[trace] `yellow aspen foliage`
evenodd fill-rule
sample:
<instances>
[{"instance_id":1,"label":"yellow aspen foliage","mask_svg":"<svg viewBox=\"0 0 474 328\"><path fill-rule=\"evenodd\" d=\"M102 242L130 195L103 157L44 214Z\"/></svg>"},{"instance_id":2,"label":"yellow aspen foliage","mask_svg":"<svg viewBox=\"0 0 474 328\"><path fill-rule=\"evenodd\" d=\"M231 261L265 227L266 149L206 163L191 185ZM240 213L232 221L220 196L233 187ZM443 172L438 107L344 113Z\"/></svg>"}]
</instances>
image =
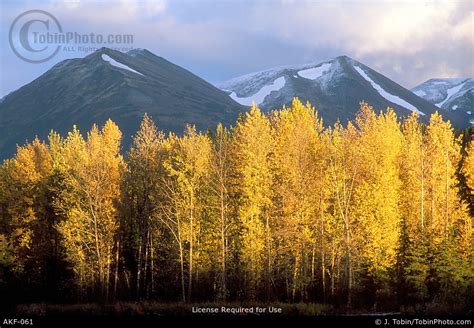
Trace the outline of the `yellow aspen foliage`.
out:
<instances>
[{"instance_id":1,"label":"yellow aspen foliage","mask_svg":"<svg viewBox=\"0 0 474 328\"><path fill-rule=\"evenodd\" d=\"M114 254L115 240L118 227L117 207L120 196L120 183L124 167L123 159L119 152L120 148L121 133L116 124L109 120L100 131L95 125L89 133L85 141L78 130L74 129L64 141L58 160L58 165L65 180L66 187L64 191L56 201L56 210L66 218L58 226L58 230L62 234L69 259L73 264L82 294L91 291L99 297L107 299L111 285L112 265L114 261Z\"/></svg>"},{"instance_id":2,"label":"yellow aspen foliage","mask_svg":"<svg viewBox=\"0 0 474 328\"><path fill-rule=\"evenodd\" d=\"M439 279L443 286L465 286L474 277L472 247L472 220L469 216L466 205L459 196L458 185L457 168L461 158L461 138L454 135L454 131L449 121L443 121L442 116L437 113L431 116L426 133L426 150L431 155L427 167L427 207L426 211L427 227L429 233L428 244L431 259L430 266L433 274L429 279ZM446 287L442 290L447 293L450 289Z\"/></svg>"},{"instance_id":3,"label":"yellow aspen foliage","mask_svg":"<svg viewBox=\"0 0 474 328\"><path fill-rule=\"evenodd\" d=\"M47 205L45 197L46 189L46 180L51 172L52 162L48 146L37 138L33 142L17 148L17 152L14 158L5 161L1 168L0 197L0 203L4 203L6 212L3 214L9 227L10 233L8 242L17 261L15 265L17 271L23 271L30 261L45 256L45 251L43 241L47 238L44 234L47 220ZM42 267L37 269L38 275L44 269Z\"/></svg>"},{"instance_id":4,"label":"yellow aspen foliage","mask_svg":"<svg viewBox=\"0 0 474 328\"><path fill-rule=\"evenodd\" d=\"M225 300L228 296L228 288L227 284L229 267L228 263L230 256L229 246L230 236L234 233L235 221L232 217L231 209L232 205L231 192L231 168L231 132L220 123L216 129L215 135L213 139L211 160L210 183L209 187L210 191L209 201L211 205L211 220L210 224L214 229L209 226L210 234L214 234L214 238L210 238L215 243L214 252L208 252L209 256L213 256L215 261L216 255L219 259L218 272L219 277L218 282L218 299ZM212 267L212 259L207 260Z\"/></svg>"},{"instance_id":5,"label":"yellow aspen foliage","mask_svg":"<svg viewBox=\"0 0 474 328\"><path fill-rule=\"evenodd\" d=\"M401 182L399 176L399 161L402 143L402 137L399 124L395 113L390 109L383 113L376 115L371 107L362 102L361 111L356 120L359 136L354 146L358 149L360 168L356 190L356 215L359 219L363 230L358 232L363 234L366 239L364 250L369 272L377 279L388 279L387 271L394 266L399 235L400 222L399 199Z\"/></svg>"},{"instance_id":6,"label":"yellow aspen foliage","mask_svg":"<svg viewBox=\"0 0 474 328\"><path fill-rule=\"evenodd\" d=\"M208 175L210 170L211 142L208 136L196 132L195 127L188 126L184 136L180 138L174 135L170 136L166 146L168 155L163 164L167 174L171 180L166 188L171 208L163 219L164 222L174 235L179 247L180 255L183 300L191 301L192 297L194 275L196 271L196 259L200 254L199 244L200 240L200 232L204 214L203 194L209 179ZM188 277L187 282L187 297L185 297L184 286L184 242L188 243L187 254Z\"/></svg>"},{"instance_id":7,"label":"yellow aspen foliage","mask_svg":"<svg viewBox=\"0 0 474 328\"><path fill-rule=\"evenodd\" d=\"M7 299L14 294L27 301L51 294L48 300L107 301L130 299L198 301L265 301L330 303L341 309L341 299L348 307L398 310L399 306L415 312L420 308L467 309L474 280L472 218L467 208L474 195L474 147L472 139L462 150L461 139L451 125L436 113L429 118L414 113L400 123L391 108L377 114L367 103L361 103L360 112L353 122L325 127L312 106L294 99L290 106L266 114L254 104L229 130L222 125L205 134L188 125L183 134L164 135L146 114L125 158L121 154L121 132L117 125L108 120L102 128L95 125L84 137L75 126L65 138L52 131L47 143L36 139L18 148L14 157L4 161L0 168L0 295Z\"/></svg>"},{"instance_id":8,"label":"yellow aspen foliage","mask_svg":"<svg viewBox=\"0 0 474 328\"><path fill-rule=\"evenodd\" d=\"M127 237L120 241L123 249L128 252L133 252L136 259L136 268L132 268L136 275L136 295L141 296L145 288L148 292L154 292L155 282L154 278L156 265L156 249L160 244L160 235L159 225L154 218L154 214L158 208L162 198L160 194L161 182L164 175L162 167L164 134L158 130L150 117L145 114L138 131L134 137L128 157L128 166L122 184L123 199L121 208L122 216L122 230ZM147 274L148 267L152 274Z\"/></svg>"},{"instance_id":9,"label":"yellow aspen foliage","mask_svg":"<svg viewBox=\"0 0 474 328\"><path fill-rule=\"evenodd\" d=\"M460 203L456 189L458 182L456 175L457 164L460 159L460 139L455 137L453 129L450 123L443 121L442 116L437 113L431 116L429 125L426 130L426 150L430 155L430 160L427 164L427 186L428 190L427 195L427 222L428 228L433 237L433 241L437 246L444 239L448 237L451 232L452 227L460 212Z\"/></svg>"},{"instance_id":10,"label":"yellow aspen foliage","mask_svg":"<svg viewBox=\"0 0 474 328\"><path fill-rule=\"evenodd\" d=\"M407 118L402 127L403 137L402 155L400 159L400 174L402 182L401 207L401 213L410 232L413 236L423 231L426 224L425 219L425 201L426 193L425 186L427 159L427 154L425 149L424 138L421 124L418 121L419 115L414 113Z\"/></svg>"},{"instance_id":11,"label":"yellow aspen foliage","mask_svg":"<svg viewBox=\"0 0 474 328\"><path fill-rule=\"evenodd\" d=\"M273 136L268 118L262 113L255 103L247 114L238 122L234 132L233 147L234 163L238 181L237 190L238 203L237 216L241 226L241 260L243 265L250 299L255 297L256 288L262 283L264 272L270 275L272 256L272 224L269 211L271 206L272 192L272 177L271 158L273 154Z\"/></svg>"},{"instance_id":12,"label":"yellow aspen foliage","mask_svg":"<svg viewBox=\"0 0 474 328\"><path fill-rule=\"evenodd\" d=\"M310 272L310 261L311 251L314 247L318 225L315 221L318 212L315 203L319 204L318 199L319 193L314 193L321 188L320 169L322 163L319 159L321 146L318 137L322 129L322 123L315 110L308 103L305 107L298 99L294 99L290 107L274 113L273 118L273 123L275 127L275 148L273 160L275 180L274 185L275 198L279 200L275 205L278 216L278 229L277 234L280 241L280 247L284 248L287 259L283 262L288 276L288 280L292 282L291 297L294 300L298 291L304 299L306 289L312 278L304 272Z\"/></svg>"}]
</instances>

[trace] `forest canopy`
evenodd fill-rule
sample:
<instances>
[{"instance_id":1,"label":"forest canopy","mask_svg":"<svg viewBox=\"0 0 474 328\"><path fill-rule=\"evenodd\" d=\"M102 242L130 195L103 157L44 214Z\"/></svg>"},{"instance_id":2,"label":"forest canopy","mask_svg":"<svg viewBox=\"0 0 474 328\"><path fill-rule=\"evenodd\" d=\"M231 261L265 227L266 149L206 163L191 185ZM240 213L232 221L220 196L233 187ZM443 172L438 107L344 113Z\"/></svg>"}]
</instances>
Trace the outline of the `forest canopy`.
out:
<instances>
[{"instance_id":1,"label":"forest canopy","mask_svg":"<svg viewBox=\"0 0 474 328\"><path fill-rule=\"evenodd\" d=\"M337 306L387 308L402 305L413 306L435 302L468 308L474 294L472 215L474 176L474 145L469 136L456 136L451 124L435 113L427 124L420 124L416 112L401 122L390 108L378 114L366 103L362 103L356 121L324 128L316 109L295 99L290 107L264 114L255 105L230 129L220 125L213 132L203 133L189 125L182 136L162 133L146 114L127 154L121 152L121 131L110 119L103 127L94 126L85 136L75 127L66 137L53 132L46 141L37 139L18 148L15 157L4 161L0 168L0 293L11 302L78 302L150 299L161 301L265 301L330 303Z\"/></svg>"}]
</instances>

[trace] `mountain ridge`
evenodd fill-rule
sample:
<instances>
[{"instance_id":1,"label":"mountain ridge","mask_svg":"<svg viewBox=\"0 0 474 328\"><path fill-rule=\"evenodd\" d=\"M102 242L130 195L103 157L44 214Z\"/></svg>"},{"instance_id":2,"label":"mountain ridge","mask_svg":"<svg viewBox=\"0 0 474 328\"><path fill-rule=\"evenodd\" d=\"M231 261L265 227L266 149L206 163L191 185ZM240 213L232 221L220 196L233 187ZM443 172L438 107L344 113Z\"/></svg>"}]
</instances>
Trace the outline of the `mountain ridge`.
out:
<instances>
[{"instance_id":1,"label":"mountain ridge","mask_svg":"<svg viewBox=\"0 0 474 328\"><path fill-rule=\"evenodd\" d=\"M366 101L376 109L384 110L388 107L393 107L399 116L405 117L413 111L417 111L423 116L422 120L427 121L430 115L439 110L436 106L362 63L344 55L327 61L297 65L280 66L234 78L217 85L233 99L242 104L248 104L257 95L257 104L265 110L277 109L289 104L294 96L298 97L304 102L309 101L316 107L323 118L331 124L338 120L346 122L354 118L358 110L360 101ZM459 129L468 126L468 115L460 113L449 113L449 118ZM265 95L259 92L261 90L268 91ZM280 82L272 88L275 81ZM278 80L282 78L284 79L284 83Z\"/></svg>"},{"instance_id":2,"label":"mountain ridge","mask_svg":"<svg viewBox=\"0 0 474 328\"><path fill-rule=\"evenodd\" d=\"M46 138L51 130L64 134L75 124L83 131L88 131L94 123L102 124L109 118L115 121L124 132L124 147L131 142L131 137L136 131L144 114L148 113L162 130L182 133L186 124L194 124L200 130L213 128L220 122L231 125L246 108L228 98L226 94L198 76L175 64L144 49L135 49L126 54L106 48L102 48L83 58L67 59L58 63L38 78L6 96L0 104L0 158L13 155L16 144L21 144L37 136L42 139Z\"/></svg>"},{"instance_id":3,"label":"mountain ridge","mask_svg":"<svg viewBox=\"0 0 474 328\"><path fill-rule=\"evenodd\" d=\"M414 93L416 87L410 91L364 64L344 55L325 61L281 66L248 74L231 79L215 86L183 68L145 49L133 49L126 53L102 48L83 58L67 59L58 63L38 78L0 99L0 159L10 156L14 153L16 145L37 137L45 139L52 129L64 135L73 125L77 125L82 132L88 131L93 124L103 124L109 118L115 121L124 133L124 148L130 144L132 136L138 128L144 114L148 113L162 130L182 133L186 124L195 124L198 130L213 128L219 123L233 125L239 115L247 110L254 99L264 111L281 108L297 97L304 102L308 101L315 106L326 125L339 121L344 124L354 119L358 112L360 102L365 101L379 111L392 107L399 117L405 117L415 111L420 113L422 121L426 122L434 112L439 111L459 129L469 126L470 111L440 109L432 102ZM472 107L474 92L469 83L468 97L463 103Z\"/></svg>"},{"instance_id":4,"label":"mountain ridge","mask_svg":"<svg viewBox=\"0 0 474 328\"><path fill-rule=\"evenodd\" d=\"M463 78L432 78L411 89L414 93L439 107L443 113L448 113L454 111L462 111L468 114L470 123L474 125L474 78L465 77Z\"/></svg>"}]
</instances>

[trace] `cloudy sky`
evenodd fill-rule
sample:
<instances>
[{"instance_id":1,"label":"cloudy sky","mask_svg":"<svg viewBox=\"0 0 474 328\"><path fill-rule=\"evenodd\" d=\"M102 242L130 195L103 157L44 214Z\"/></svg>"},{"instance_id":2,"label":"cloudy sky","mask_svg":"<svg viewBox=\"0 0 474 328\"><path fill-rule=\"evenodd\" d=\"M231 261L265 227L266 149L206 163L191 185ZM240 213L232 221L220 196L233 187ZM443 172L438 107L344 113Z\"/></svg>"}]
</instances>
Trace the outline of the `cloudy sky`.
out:
<instances>
[{"instance_id":1,"label":"cloudy sky","mask_svg":"<svg viewBox=\"0 0 474 328\"><path fill-rule=\"evenodd\" d=\"M324 61L343 54L358 60L408 88L434 77L455 77L474 76L474 0L414 0L410 1L352 0L327 1L281 0L54 0L1 0L0 5L0 75L0 97L5 95L36 78L62 59L87 56L87 52L72 44L66 51L63 47L51 60L38 64L28 63L16 56L9 43L9 33L13 20L25 11L35 9L45 10L58 19L64 31L86 34L132 34L134 48L145 48L187 69L213 83L221 82L236 76L276 66Z\"/></svg>"}]
</instances>

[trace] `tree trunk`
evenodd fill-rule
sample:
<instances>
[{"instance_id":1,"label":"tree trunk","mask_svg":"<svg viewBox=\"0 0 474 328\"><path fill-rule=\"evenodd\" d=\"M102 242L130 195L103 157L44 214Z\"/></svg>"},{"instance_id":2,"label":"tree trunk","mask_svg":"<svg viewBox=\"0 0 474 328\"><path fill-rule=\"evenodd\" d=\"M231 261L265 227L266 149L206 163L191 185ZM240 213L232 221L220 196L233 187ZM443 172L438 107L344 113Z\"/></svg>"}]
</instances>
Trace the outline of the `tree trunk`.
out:
<instances>
[{"instance_id":1,"label":"tree trunk","mask_svg":"<svg viewBox=\"0 0 474 328\"><path fill-rule=\"evenodd\" d=\"M221 202L220 201L221 209L221 276L222 300L225 301L227 292L226 279L226 232L225 234L226 226L225 210L224 199L224 194L222 186L221 188L221 196L220 194Z\"/></svg>"},{"instance_id":2,"label":"tree trunk","mask_svg":"<svg viewBox=\"0 0 474 328\"><path fill-rule=\"evenodd\" d=\"M448 145L446 145L445 167L445 236L446 240L448 238L449 230L449 172L449 156ZM447 139L446 136L444 137ZM446 141L447 144L447 140Z\"/></svg>"},{"instance_id":3,"label":"tree trunk","mask_svg":"<svg viewBox=\"0 0 474 328\"><path fill-rule=\"evenodd\" d=\"M144 286L145 297L147 297L148 285L148 260L149 252L148 239L148 235L145 242L145 256L144 263L143 280L143 285L142 289ZM147 235L149 234L148 232Z\"/></svg>"},{"instance_id":4,"label":"tree trunk","mask_svg":"<svg viewBox=\"0 0 474 328\"><path fill-rule=\"evenodd\" d=\"M153 238L150 238L150 242L151 258L151 293L153 297L154 291L154 251L153 242Z\"/></svg>"},{"instance_id":5,"label":"tree trunk","mask_svg":"<svg viewBox=\"0 0 474 328\"><path fill-rule=\"evenodd\" d=\"M325 273L326 275L325 260L324 239L324 217L323 210L322 201L323 193L322 195L322 190L321 188L320 198L321 196L320 209L320 225L321 223L320 229L321 229L320 233L321 237L321 264L322 282L323 300L326 300L326 278Z\"/></svg>"},{"instance_id":6,"label":"tree trunk","mask_svg":"<svg viewBox=\"0 0 474 328\"><path fill-rule=\"evenodd\" d=\"M295 297L297 288L297 284L299 265L299 251L295 252L295 261L293 274L293 278L292 295L292 301L295 302Z\"/></svg>"},{"instance_id":7,"label":"tree trunk","mask_svg":"<svg viewBox=\"0 0 474 328\"><path fill-rule=\"evenodd\" d=\"M98 230L97 219L93 211L91 210L94 226L94 230L95 246L97 259L98 273L99 280L98 281L98 289L101 294L102 298L103 297L102 292L102 285L103 274L102 263L100 247L99 238L98 234L99 234Z\"/></svg>"},{"instance_id":8,"label":"tree trunk","mask_svg":"<svg viewBox=\"0 0 474 328\"><path fill-rule=\"evenodd\" d=\"M347 261L348 269L347 267L348 273L348 289L347 302L347 306L350 308L352 305L352 286L353 278L352 265L352 261L349 238L349 232L347 228L346 231L346 235L347 255Z\"/></svg>"},{"instance_id":9,"label":"tree trunk","mask_svg":"<svg viewBox=\"0 0 474 328\"><path fill-rule=\"evenodd\" d=\"M272 272L271 261L272 261L271 256L271 246L270 231L269 218L267 213L265 214L266 224L266 234L267 254L267 275L266 280L267 300L271 299L270 298L271 292L271 276Z\"/></svg>"},{"instance_id":10,"label":"tree trunk","mask_svg":"<svg viewBox=\"0 0 474 328\"><path fill-rule=\"evenodd\" d=\"M141 276L141 272L142 264L141 266L142 252L142 237L140 233L140 237L138 253L137 269L136 288L136 297L139 298L140 298L140 286Z\"/></svg>"},{"instance_id":11,"label":"tree trunk","mask_svg":"<svg viewBox=\"0 0 474 328\"><path fill-rule=\"evenodd\" d=\"M193 267L193 258L194 236L194 203L193 194L191 194L190 215L190 237L189 256L189 260L188 291L188 302L191 302L192 295Z\"/></svg>"},{"instance_id":12,"label":"tree trunk","mask_svg":"<svg viewBox=\"0 0 474 328\"><path fill-rule=\"evenodd\" d=\"M113 291L114 299L117 299L117 290L118 280L119 262L119 254L120 244L120 240L117 240L116 247L116 257L115 262L116 260L114 279L114 287Z\"/></svg>"},{"instance_id":13,"label":"tree trunk","mask_svg":"<svg viewBox=\"0 0 474 328\"><path fill-rule=\"evenodd\" d=\"M110 276L112 263L111 262L112 248L109 246L107 246L107 261L105 277L105 287L104 285L105 291L105 299L107 303L109 300L110 280Z\"/></svg>"},{"instance_id":14,"label":"tree trunk","mask_svg":"<svg viewBox=\"0 0 474 328\"><path fill-rule=\"evenodd\" d=\"M334 298L335 288L335 256L334 241L332 241L331 258L331 300L335 299Z\"/></svg>"},{"instance_id":15,"label":"tree trunk","mask_svg":"<svg viewBox=\"0 0 474 328\"><path fill-rule=\"evenodd\" d=\"M424 228L424 157L423 146L421 146L421 211L420 215L421 219L421 229L423 232Z\"/></svg>"}]
</instances>

